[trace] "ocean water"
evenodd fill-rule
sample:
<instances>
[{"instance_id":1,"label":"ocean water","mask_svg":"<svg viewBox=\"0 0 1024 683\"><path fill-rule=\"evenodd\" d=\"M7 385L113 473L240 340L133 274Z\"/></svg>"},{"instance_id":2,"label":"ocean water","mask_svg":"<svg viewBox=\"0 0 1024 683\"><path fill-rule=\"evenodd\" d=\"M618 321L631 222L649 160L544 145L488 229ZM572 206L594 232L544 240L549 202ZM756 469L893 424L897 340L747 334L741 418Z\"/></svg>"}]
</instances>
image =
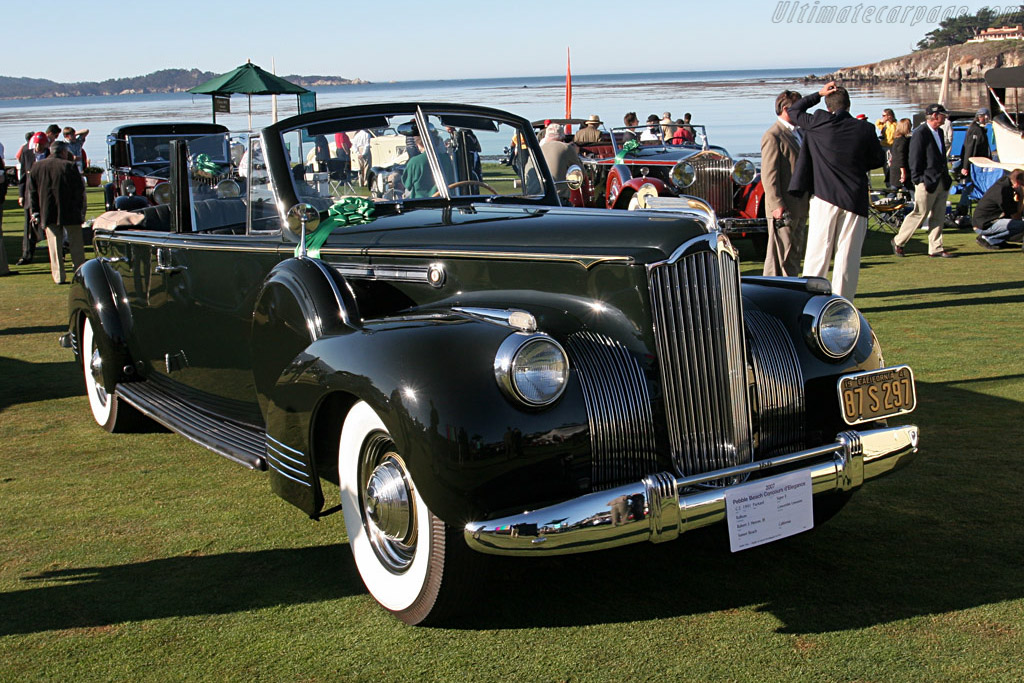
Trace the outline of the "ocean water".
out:
<instances>
[{"instance_id":1,"label":"ocean water","mask_svg":"<svg viewBox=\"0 0 1024 683\"><path fill-rule=\"evenodd\" d=\"M642 122L648 114L670 111L674 119L689 111L695 123L706 125L711 144L724 146L732 155L758 159L761 135L774 119L774 99L783 88L808 93L821 85L802 81L806 75L830 73L835 68L820 66L788 69L573 75L573 116L584 118L595 113L610 125L620 125L624 112L636 111ZM103 97L48 98L0 101L0 136L9 164L28 130L42 130L52 123L90 130L85 147L92 163L106 167L106 134L114 127L128 123L170 121L211 121L211 98L187 94L141 94ZM433 101L468 103L498 107L532 119L560 117L565 113L565 75L540 77L392 82L319 88L317 92L318 109L379 102ZM938 99L939 83L917 84L850 84L853 113L865 113L873 122L885 107L893 108L898 118L909 117ZM980 84L953 85L947 107L973 109L984 104L985 94ZM237 94L231 98L232 113L218 115L218 121L235 131L248 128L248 98ZM253 128L259 128L272 123L270 96L251 97ZM278 97L278 118L297 114L297 102L293 96Z\"/></svg>"}]
</instances>

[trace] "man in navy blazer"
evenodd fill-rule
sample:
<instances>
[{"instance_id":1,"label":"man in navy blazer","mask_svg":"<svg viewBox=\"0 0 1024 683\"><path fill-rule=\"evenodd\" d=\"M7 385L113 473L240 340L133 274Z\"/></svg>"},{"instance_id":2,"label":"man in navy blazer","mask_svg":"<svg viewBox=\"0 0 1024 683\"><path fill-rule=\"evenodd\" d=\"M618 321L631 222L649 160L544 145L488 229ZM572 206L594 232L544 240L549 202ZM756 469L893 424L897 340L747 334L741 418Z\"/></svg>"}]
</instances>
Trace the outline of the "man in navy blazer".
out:
<instances>
[{"instance_id":1,"label":"man in navy blazer","mask_svg":"<svg viewBox=\"0 0 1024 683\"><path fill-rule=\"evenodd\" d=\"M947 116L947 110L940 104L931 104L926 109L926 120L912 134L909 149L909 162L911 178L915 189L915 203L913 211L906 216L897 235L891 243L896 256L905 256L904 247L918 228L928 221L929 230L928 237L930 257L950 258L954 255L943 249L942 233L948 192L952 181L948 170L944 137L940 129Z\"/></svg>"},{"instance_id":2,"label":"man in navy blazer","mask_svg":"<svg viewBox=\"0 0 1024 683\"><path fill-rule=\"evenodd\" d=\"M802 98L787 109L790 121L800 128L804 140L789 188L789 193L799 196L810 193L807 246L803 272L804 277L825 277L834 251L835 257L832 280L832 292L853 300L857 288L860 254L867 227L870 170L884 166L885 156L872 124L851 117L849 93L830 81L818 91ZM806 111L819 103L824 96L827 111L818 110L811 114Z\"/></svg>"}]
</instances>

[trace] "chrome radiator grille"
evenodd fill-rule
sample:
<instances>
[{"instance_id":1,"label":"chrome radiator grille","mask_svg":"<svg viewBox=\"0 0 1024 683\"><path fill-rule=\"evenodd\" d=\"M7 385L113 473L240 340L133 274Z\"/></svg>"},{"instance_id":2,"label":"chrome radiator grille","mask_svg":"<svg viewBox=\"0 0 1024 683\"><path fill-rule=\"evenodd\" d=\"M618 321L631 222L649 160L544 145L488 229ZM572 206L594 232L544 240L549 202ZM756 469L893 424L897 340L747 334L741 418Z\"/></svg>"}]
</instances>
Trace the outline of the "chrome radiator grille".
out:
<instances>
[{"instance_id":1,"label":"chrome radiator grille","mask_svg":"<svg viewBox=\"0 0 1024 683\"><path fill-rule=\"evenodd\" d=\"M566 344L582 386L589 420L592 450L592 487L597 490L639 479L657 469L650 397L642 369L634 356L621 344L606 336L589 332L578 332L568 338Z\"/></svg>"},{"instance_id":2,"label":"chrome radiator grille","mask_svg":"<svg viewBox=\"0 0 1024 683\"><path fill-rule=\"evenodd\" d=\"M754 428L757 439L756 457L761 459L805 448L805 425L806 415L802 371L791 337L778 319L756 310L745 311L744 316L749 333L748 337L754 373L754 388L752 393L753 413L756 417Z\"/></svg>"},{"instance_id":3,"label":"chrome radiator grille","mask_svg":"<svg viewBox=\"0 0 1024 683\"><path fill-rule=\"evenodd\" d=\"M693 156L689 161L695 170L695 183L685 190L685 194L701 198L708 202L719 216L730 216L733 212L733 198L734 190L732 178L732 172L733 164L728 158L713 152L707 152Z\"/></svg>"},{"instance_id":4,"label":"chrome radiator grille","mask_svg":"<svg viewBox=\"0 0 1024 683\"><path fill-rule=\"evenodd\" d=\"M745 346L737 260L731 246L724 237L713 234L689 243L682 255L666 262L650 266L648 274L656 344L660 365L669 439L674 465L679 475L686 476L749 462L752 458L750 416L747 393Z\"/></svg>"}]
</instances>

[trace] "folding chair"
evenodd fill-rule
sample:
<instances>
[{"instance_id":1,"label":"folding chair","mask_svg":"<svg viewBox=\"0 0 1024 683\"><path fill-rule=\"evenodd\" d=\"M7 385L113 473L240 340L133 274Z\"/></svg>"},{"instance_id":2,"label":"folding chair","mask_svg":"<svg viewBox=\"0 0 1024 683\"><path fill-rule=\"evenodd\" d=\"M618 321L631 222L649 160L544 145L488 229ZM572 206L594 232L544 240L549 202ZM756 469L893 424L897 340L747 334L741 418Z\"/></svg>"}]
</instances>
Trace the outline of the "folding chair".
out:
<instances>
[{"instance_id":1,"label":"folding chair","mask_svg":"<svg viewBox=\"0 0 1024 683\"><path fill-rule=\"evenodd\" d=\"M894 234L898 233L904 218L913 210L914 202L912 195L904 189L885 192L872 192L869 198L869 213L868 228Z\"/></svg>"},{"instance_id":2,"label":"folding chair","mask_svg":"<svg viewBox=\"0 0 1024 683\"><path fill-rule=\"evenodd\" d=\"M348 157L332 158L327 160L326 165L328 173L330 194L334 197L340 197L346 194L357 194L350 182L352 174L351 171L351 163Z\"/></svg>"},{"instance_id":3,"label":"folding chair","mask_svg":"<svg viewBox=\"0 0 1024 683\"><path fill-rule=\"evenodd\" d=\"M1002 178L1006 171L998 167L982 167L972 163L968 179L956 187L956 193L960 194L961 198L956 211L958 226L964 229L971 229L971 218L974 206L984 195L989 188Z\"/></svg>"}]
</instances>

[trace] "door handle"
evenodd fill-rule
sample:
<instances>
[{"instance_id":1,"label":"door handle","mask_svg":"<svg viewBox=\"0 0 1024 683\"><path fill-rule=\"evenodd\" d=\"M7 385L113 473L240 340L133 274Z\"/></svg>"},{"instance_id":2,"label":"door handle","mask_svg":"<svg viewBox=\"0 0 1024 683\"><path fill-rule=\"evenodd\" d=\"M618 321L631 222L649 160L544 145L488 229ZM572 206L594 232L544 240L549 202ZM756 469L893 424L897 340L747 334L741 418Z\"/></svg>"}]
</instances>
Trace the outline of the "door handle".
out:
<instances>
[{"instance_id":1,"label":"door handle","mask_svg":"<svg viewBox=\"0 0 1024 683\"><path fill-rule=\"evenodd\" d=\"M157 265L154 270L158 273L175 273L187 270L187 266L172 264L171 251L165 248L157 248Z\"/></svg>"}]
</instances>

